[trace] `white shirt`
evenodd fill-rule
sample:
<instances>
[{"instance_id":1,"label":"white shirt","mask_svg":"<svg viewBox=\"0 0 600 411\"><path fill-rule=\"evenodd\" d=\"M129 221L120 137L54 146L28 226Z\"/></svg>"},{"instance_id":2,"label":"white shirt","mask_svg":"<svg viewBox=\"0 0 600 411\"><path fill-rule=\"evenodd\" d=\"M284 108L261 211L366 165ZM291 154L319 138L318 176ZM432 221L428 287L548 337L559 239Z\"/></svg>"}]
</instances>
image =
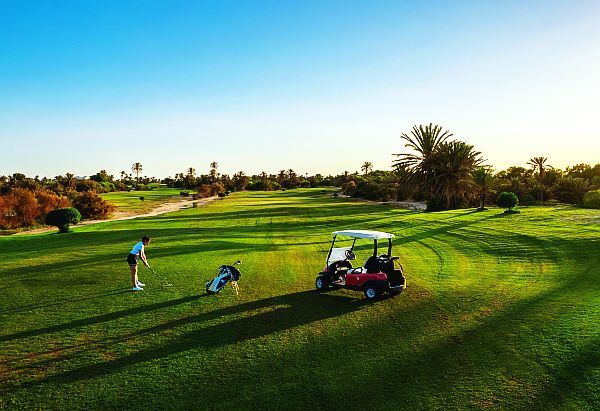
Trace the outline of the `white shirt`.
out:
<instances>
[{"instance_id":1,"label":"white shirt","mask_svg":"<svg viewBox=\"0 0 600 411\"><path fill-rule=\"evenodd\" d=\"M143 242L139 241L141 242L136 243L131 252L131 254L133 254L137 255L142 251L144 251L144 246Z\"/></svg>"}]
</instances>

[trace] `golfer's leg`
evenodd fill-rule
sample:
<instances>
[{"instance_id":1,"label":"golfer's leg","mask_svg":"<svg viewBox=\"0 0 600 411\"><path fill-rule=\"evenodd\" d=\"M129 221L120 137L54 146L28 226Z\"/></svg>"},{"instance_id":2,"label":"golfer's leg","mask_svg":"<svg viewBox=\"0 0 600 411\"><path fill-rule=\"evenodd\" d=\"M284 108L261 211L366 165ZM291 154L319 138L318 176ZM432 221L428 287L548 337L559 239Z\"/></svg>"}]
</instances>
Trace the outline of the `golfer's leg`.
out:
<instances>
[{"instance_id":1,"label":"golfer's leg","mask_svg":"<svg viewBox=\"0 0 600 411\"><path fill-rule=\"evenodd\" d=\"M131 274L132 287L136 287L137 283L137 266L133 265L131 267L130 265Z\"/></svg>"}]
</instances>

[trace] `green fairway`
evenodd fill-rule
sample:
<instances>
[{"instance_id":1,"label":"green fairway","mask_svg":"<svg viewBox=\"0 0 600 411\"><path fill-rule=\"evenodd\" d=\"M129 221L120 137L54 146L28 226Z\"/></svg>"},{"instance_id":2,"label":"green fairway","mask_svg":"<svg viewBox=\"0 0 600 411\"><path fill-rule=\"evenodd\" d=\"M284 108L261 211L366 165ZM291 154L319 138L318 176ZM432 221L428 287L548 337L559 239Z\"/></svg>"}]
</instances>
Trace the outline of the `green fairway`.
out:
<instances>
[{"instance_id":1,"label":"green fairway","mask_svg":"<svg viewBox=\"0 0 600 411\"><path fill-rule=\"evenodd\" d=\"M180 197L181 190L176 188L158 187L152 190L121 192L114 192L101 194L102 198L117 207L117 211L145 213L151 210L158 205L168 201L178 200L187 197ZM144 197L144 201L140 200L140 197Z\"/></svg>"},{"instance_id":2,"label":"green fairway","mask_svg":"<svg viewBox=\"0 0 600 411\"><path fill-rule=\"evenodd\" d=\"M241 192L205 206L147 218L74 227L73 232L0 237L0 408L121 409L242 409L428 409L432 408L553 409L600 409L600 211L563 206L522 208L519 214L505 215L498 208L476 213L473 209L431 213L409 211L386 205L333 198L317 188L279 192ZM361 293L341 290L320 294L314 292L315 277L323 267L333 230L354 228L394 232L395 253L403 264L409 288L398 296L367 303ZM144 233L153 237L146 251L151 266L175 285L164 289L147 269L140 267L140 279L147 284L144 292L131 293L125 256ZM204 282L216 275L218 266L242 259L239 297L228 287L215 296L203 296ZM357 250L357 264L368 256L369 243Z\"/></svg>"}]
</instances>

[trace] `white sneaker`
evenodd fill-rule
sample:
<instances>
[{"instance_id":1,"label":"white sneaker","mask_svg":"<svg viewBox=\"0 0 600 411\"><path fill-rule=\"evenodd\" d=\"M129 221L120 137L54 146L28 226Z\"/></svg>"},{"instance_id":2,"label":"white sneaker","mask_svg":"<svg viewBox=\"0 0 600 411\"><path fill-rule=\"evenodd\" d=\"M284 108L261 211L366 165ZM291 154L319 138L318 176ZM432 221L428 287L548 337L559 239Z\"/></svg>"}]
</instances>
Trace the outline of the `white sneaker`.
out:
<instances>
[{"instance_id":1,"label":"white sneaker","mask_svg":"<svg viewBox=\"0 0 600 411\"><path fill-rule=\"evenodd\" d=\"M138 286L132 288L132 291L143 291L143 288L138 285Z\"/></svg>"},{"instance_id":2,"label":"white sneaker","mask_svg":"<svg viewBox=\"0 0 600 411\"><path fill-rule=\"evenodd\" d=\"M143 287L146 285L143 283L139 282L135 284L137 285L135 286L139 287Z\"/></svg>"}]
</instances>

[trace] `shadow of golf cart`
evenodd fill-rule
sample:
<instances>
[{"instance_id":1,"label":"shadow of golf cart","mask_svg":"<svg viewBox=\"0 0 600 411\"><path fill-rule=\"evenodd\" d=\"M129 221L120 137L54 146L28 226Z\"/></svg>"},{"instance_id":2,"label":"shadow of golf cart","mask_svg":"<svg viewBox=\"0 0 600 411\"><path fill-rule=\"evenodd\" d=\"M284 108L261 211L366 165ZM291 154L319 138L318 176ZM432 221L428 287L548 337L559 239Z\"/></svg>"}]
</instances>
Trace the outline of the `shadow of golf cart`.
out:
<instances>
[{"instance_id":1,"label":"shadow of golf cart","mask_svg":"<svg viewBox=\"0 0 600 411\"><path fill-rule=\"evenodd\" d=\"M362 291L367 299L373 300L386 293L393 296L402 292L406 286L406 281L403 270L398 258L392 255L392 244L393 234L383 232L366 230L346 230L333 232L333 240L326 261L326 267L317 277L315 283L317 291L321 292L333 289L343 288L358 291ZM354 267L352 263L356 258L354 251L357 240L371 240L373 245L373 252L366 260L362 266ZM378 255L378 244L379 240L387 240L387 248L386 253ZM337 247L342 239L352 244L342 247Z\"/></svg>"}]
</instances>

